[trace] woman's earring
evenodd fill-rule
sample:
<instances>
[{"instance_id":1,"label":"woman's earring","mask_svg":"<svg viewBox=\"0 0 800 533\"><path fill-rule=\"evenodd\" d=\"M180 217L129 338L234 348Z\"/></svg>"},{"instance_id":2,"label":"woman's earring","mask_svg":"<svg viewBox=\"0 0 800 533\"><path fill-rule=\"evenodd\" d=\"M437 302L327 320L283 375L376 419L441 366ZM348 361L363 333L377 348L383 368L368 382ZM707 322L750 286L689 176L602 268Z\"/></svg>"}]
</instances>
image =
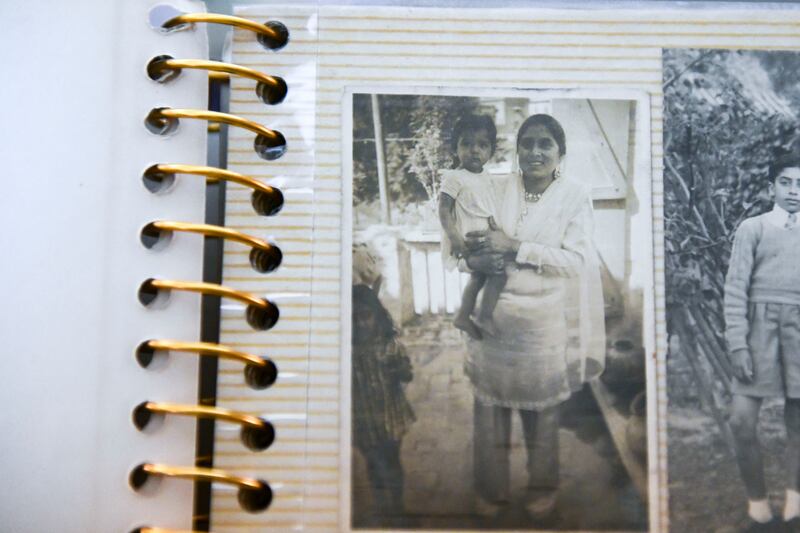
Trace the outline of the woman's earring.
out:
<instances>
[{"instance_id":1,"label":"woman's earring","mask_svg":"<svg viewBox=\"0 0 800 533\"><path fill-rule=\"evenodd\" d=\"M558 167L554 170L553 175L553 179L559 179L561 176L560 168Z\"/></svg>"}]
</instances>

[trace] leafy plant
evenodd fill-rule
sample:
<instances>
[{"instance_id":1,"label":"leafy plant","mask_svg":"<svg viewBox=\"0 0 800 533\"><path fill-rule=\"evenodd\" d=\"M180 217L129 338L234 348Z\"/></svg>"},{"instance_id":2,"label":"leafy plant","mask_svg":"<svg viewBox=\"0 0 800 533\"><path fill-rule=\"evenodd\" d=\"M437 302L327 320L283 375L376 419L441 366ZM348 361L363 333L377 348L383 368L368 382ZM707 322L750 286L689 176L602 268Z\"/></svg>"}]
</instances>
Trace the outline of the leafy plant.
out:
<instances>
[{"instance_id":1,"label":"leafy plant","mask_svg":"<svg viewBox=\"0 0 800 533\"><path fill-rule=\"evenodd\" d=\"M460 114L477 111L478 98L413 95L378 95L384 142L384 154L386 162L390 199L400 205L436 200L438 196L440 170L453 167L450 136L452 129ZM354 202L359 203L377 202L379 190L371 99L371 95L354 95L354 132L353 155L354 179Z\"/></svg>"},{"instance_id":2,"label":"leafy plant","mask_svg":"<svg viewBox=\"0 0 800 533\"><path fill-rule=\"evenodd\" d=\"M773 206L767 168L774 158L796 148L797 135L796 118L800 103L796 88L800 79L797 54L785 54L714 50L671 49L664 52L664 191L666 300L669 333L682 333L681 345L706 356L707 362L718 379L717 384L730 382L730 375L724 338L723 291L733 236L742 220L764 212ZM778 94L776 86L784 89Z\"/></svg>"}]
</instances>

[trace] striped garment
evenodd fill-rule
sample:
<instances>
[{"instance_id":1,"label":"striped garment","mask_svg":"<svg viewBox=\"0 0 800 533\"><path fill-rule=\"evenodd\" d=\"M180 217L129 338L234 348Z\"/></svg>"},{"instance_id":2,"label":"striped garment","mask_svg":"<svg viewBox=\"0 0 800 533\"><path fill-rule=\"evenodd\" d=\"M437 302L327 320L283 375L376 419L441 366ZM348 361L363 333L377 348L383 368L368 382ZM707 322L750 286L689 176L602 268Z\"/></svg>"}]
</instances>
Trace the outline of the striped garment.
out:
<instances>
[{"instance_id":1,"label":"striped garment","mask_svg":"<svg viewBox=\"0 0 800 533\"><path fill-rule=\"evenodd\" d=\"M393 338L376 343L354 344L352 357L353 444L363 450L379 445L388 441L399 441L416 418L405 395L404 384L410 382L413 376L411 364L403 345Z\"/></svg>"}]
</instances>

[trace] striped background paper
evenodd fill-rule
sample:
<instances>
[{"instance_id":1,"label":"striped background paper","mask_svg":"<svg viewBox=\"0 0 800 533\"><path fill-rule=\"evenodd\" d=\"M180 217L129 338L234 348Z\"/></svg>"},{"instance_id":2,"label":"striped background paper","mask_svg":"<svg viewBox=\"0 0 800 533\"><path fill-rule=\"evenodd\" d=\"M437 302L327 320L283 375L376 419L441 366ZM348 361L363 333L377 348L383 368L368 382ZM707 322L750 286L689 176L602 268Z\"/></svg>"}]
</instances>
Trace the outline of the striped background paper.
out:
<instances>
[{"instance_id":1,"label":"striped background paper","mask_svg":"<svg viewBox=\"0 0 800 533\"><path fill-rule=\"evenodd\" d=\"M774 49L800 50L800 13L788 10L613 10L362 8L262 5L239 8L238 15L259 21L280 20L291 29L291 43L277 54L263 50L247 32L235 31L232 62L286 78L290 95L282 105L269 108L256 99L252 82L233 78L230 111L284 132L290 149L278 162L260 161L252 150L252 134L230 130L229 168L281 186L286 192L286 209L276 218L256 217L250 208L248 193L234 185L229 187L226 225L264 237L274 238L285 252L284 266L273 274L261 275L250 269L245 251L235 245L225 248L224 283L273 297L281 305L281 322L270 332L253 332L242 319L241 309L223 310L222 342L273 357L282 373L277 385L266 391L253 391L244 386L238 366L222 364L217 403L270 418L276 425L277 441L267 452L251 452L243 448L235 431L218 426L215 465L270 481L276 497L266 514L247 514L239 509L233 491L215 486L212 525L214 531L339 531L347 521L349 499L341 484L350 477L340 454L340 405L348 391L340 387L341 206L351 200L342 196L342 97L345 87L369 87L604 88L644 90L650 94L651 112L656 329L657 447L651 470L651 493L651 531L667 531L665 337L663 269L661 52L667 47Z\"/></svg>"}]
</instances>

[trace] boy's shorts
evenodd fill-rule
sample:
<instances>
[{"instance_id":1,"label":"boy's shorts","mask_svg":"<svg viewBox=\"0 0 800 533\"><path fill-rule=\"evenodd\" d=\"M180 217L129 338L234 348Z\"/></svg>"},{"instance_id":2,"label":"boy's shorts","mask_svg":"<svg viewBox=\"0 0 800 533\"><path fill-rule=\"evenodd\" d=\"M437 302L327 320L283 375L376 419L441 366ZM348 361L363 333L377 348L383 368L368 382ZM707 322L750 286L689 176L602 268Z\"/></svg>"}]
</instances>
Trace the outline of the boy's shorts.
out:
<instances>
[{"instance_id":1,"label":"boy's shorts","mask_svg":"<svg viewBox=\"0 0 800 533\"><path fill-rule=\"evenodd\" d=\"M732 393L756 397L777 397L800 398L800 306L796 305L772 303L750 303L748 307L748 319L749 325L748 344L753 361L754 375L752 383L746 384L734 378L732 386Z\"/></svg>"}]
</instances>

